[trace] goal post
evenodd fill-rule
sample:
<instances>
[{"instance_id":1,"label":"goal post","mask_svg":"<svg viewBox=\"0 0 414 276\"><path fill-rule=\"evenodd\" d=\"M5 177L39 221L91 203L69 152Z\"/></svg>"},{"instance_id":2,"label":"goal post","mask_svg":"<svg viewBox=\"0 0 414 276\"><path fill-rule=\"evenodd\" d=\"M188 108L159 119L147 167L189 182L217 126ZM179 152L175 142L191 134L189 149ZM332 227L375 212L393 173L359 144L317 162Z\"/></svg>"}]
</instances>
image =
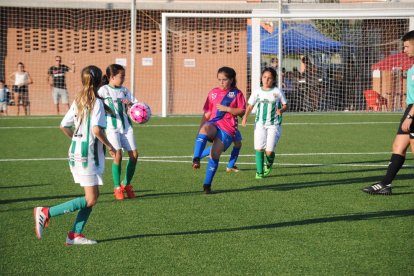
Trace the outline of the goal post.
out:
<instances>
[{"instance_id":1,"label":"goal post","mask_svg":"<svg viewBox=\"0 0 414 276\"><path fill-rule=\"evenodd\" d=\"M414 7L394 9L344 9L301 11L255 10L250 13L162 13L162 117L177 113L191 114L200 113L206 94L215 84L215 72L219 67L234 64L242 91L248 96L252 89L260 86L260 73L264 66L272 66L271 61L276 59L279 83L289 96L291 111L365 111L367 106L363 94L364 90L376 89L380 97L384 97L390 103L380 108L385 111L396 111L403 108L404 86L403 72L391 69L382 71L380 78L376 79L374 65L383 58L401 51L401 35L412 28ZM315 66L315 72L303 72L305 65L300 62L305 56L307 60L308 70ZM217 41L222 42L223 47L216 52L209 46ZM203 80L188 87L189 79ZM238 48L228 49L225 45L236 45L246 43ZM230 59L223 58L220 51L229 53ZM294 74L300 74L294 80L290 80ZM188 45L188 49L181 51L184 44ZM175 108L179 105L184 106L184 110ZM210 67L206 75L205 66ZM239 48L246 48L245 52ZM292 88L292 81L296 87ZM183 96L187 102L183 103Z\"/></svg>"}]
</instances>

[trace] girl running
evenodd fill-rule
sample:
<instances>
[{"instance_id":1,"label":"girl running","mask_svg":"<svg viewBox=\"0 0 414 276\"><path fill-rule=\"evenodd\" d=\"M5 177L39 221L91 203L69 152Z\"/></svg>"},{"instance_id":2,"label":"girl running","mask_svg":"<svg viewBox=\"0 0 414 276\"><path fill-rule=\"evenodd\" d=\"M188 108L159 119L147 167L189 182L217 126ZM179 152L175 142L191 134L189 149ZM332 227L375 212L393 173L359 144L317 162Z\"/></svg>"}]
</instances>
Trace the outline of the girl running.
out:
<instances>
[{"instance_id":1,"label":"girl running","mask_svg":"<svg viewBox=\"0 0 414 276\"><path fill-rule=\"evenodd\" d=\"M115 150L106 137L104 130L106 126L105 111L111 112L109 108L105 107L103 102L96 93L100 86L102 78L102 71L97 67L92 65L83 69L81 73L83 88L77 95L70 108L61 122L61 128L65 135L69 137L72 141L69 150L69 164L75 183L78 183L84 188L85 196L74 199L52 207L38 207L34 208L35 229L37 237L40 241L44 230L48 225L50 218L78 210L79 211L74 224L66 239L66 245L74 245L95 244L98 242L86 238L82 233L86 223L92 211L92 207L96 204L99 194L98 186L103 184L104 162L105 164L104 150L104 146L106 146L111 156L115 157Z\"/></svg>"}]
</instances>

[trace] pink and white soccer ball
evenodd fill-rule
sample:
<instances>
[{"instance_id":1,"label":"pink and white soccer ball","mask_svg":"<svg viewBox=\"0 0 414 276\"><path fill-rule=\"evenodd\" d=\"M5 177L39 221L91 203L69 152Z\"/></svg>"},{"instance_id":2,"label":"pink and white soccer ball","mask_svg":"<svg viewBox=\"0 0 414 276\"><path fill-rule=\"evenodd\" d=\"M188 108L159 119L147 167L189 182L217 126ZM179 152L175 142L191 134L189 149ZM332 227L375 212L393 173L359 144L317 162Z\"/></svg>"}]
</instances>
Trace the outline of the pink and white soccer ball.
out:
<instances>
[{"instance_id":1,"label":"pink and white soccer ball","mask_svg":"<svg viewBox=\"0 0 414 276\"><path fill-rule=\"evenodd\" d=\"M129 110L129 113L131 120L135 122L135 123L142 124L146 123L151 117L151 110L149 106L147 104L142 102L138 102L138 103L133 104Z\"/></svg>"}]
</instances>

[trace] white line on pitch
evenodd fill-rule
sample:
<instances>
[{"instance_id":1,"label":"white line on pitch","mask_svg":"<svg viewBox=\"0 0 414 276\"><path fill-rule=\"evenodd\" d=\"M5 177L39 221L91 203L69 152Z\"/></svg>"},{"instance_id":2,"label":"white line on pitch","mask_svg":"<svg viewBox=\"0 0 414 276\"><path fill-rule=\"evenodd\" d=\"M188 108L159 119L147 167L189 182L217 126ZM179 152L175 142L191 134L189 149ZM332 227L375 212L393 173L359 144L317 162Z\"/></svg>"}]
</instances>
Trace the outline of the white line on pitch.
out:
<instances>
[{"instance_id":1,"label":"white line on pitch","mask_svg":"<svg viewBox=\"0 0 414 276\"><path fill-rule=\"evenodd\" d=\"M388 124L396 124L399 122L336 122L326 123L316 122L314 123L286 123L282 124L285 126L294 125L367 125ZM60 127L57 125L55 126L0 126L0 129L50 129L54 128L58 129ZM136 126L139 127L197 127L200 125L198 124L159 124L157 125L148 125ZM252 124L247 124L250 125L254 125Z\"/></svg>"}]
</instances>

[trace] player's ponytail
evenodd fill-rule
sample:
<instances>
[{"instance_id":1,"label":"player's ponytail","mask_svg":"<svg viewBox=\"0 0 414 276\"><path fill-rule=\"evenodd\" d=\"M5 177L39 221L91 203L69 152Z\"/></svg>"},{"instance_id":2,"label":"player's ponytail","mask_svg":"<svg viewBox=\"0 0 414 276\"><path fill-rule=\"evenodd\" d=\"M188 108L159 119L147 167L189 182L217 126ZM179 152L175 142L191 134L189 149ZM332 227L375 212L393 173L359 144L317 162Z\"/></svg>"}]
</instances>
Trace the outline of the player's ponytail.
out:
<instances>
[{"instance_id":1,"label":"player's ponytail","mask_svg":"<svg viewBox=\"0 0 414 276\"><path fill-rule=\"evenodd\" d=\"M97 98L97 92L101 85L102 79L102 72L97 66L91 65L82 69L81 74L81 79L83 87L81 91L76 95L75 102L77 107L79 119L82 119L85 113L85 110L88 115L93 108Z\"/></svg>"}]
</instances>

